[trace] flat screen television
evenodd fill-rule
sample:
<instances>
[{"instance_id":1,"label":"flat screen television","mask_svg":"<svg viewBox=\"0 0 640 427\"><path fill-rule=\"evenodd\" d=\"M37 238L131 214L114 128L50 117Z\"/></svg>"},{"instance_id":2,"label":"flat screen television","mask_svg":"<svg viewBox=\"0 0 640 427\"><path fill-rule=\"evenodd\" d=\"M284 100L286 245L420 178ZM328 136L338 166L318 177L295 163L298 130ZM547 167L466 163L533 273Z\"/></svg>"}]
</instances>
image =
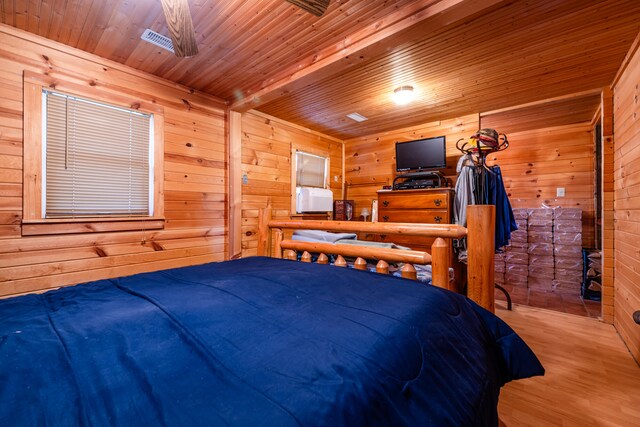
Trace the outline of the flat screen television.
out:
<instances>
[{"instance_id":1,"label":"flat screen television","mask_svg":"<svg viewBox=\"0 0 640 427\"><path fill-rule=\"evenodd\" d=\"M396 142L396 172L415 170L416 171L442 169L446 167L446 139L444 135L443 136L428 138L405 142Z\"/></svg>"}]
</instances>

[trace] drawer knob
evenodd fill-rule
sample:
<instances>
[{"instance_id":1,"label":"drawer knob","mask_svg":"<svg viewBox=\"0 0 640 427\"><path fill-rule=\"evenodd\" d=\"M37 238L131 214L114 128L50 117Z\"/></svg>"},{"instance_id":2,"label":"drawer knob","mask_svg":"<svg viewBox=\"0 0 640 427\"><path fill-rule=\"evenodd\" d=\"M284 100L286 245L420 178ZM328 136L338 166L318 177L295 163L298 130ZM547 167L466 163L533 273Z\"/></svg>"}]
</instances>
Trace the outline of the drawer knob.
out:
<instances>
[{"instance_id":1,"label":"drawer knob","mask_svg":"<svg viewBox=\"0 0 640 427\"><path fill-rule=\"evenodd\" d=\"M442 219L442 217L438 216L437 215L434 219L436 223L441 223Z\"/></svg>"},{"instance_id":2,"label":"drawer knob","mask_svg":"<svg viewBox=\"0 0 640 427\"><path fill-rule=\"evenodd\" d=\"M381 234L380 237L381 240L385 240L387 236L385 235L387 234Z\"/></svg>"},{"instance_id":3,"label":"drawer knob","mask_svg":"<svg viewBox=\"0 0 640 427\"><path fill-rule=\"evenodd\" d=\"M439 207L442 204L442 200L441 199L437 199L434 201L435 205Z\"/></svg>"},{"instance_id":4,"label":"drawer knob","mask_svg":"<svg viewBox=\"0 0 640 427\"><path fill-rule=\"evenodd\" d=\"M384 200L382 203L382 204L384 207L388 207L389 206L389 202L388 200Z\"/></svg>"},{"instance_id":5,"label":"drawer knob","mask_svg":"<svg viewBox=\"0 0 640 427\"><path fill-rule=\"evenodd\" d=\"M385 215L383 217L383 221L385 221L385 222L389 220L389 216Z\"/></svg>"}]
</instances>

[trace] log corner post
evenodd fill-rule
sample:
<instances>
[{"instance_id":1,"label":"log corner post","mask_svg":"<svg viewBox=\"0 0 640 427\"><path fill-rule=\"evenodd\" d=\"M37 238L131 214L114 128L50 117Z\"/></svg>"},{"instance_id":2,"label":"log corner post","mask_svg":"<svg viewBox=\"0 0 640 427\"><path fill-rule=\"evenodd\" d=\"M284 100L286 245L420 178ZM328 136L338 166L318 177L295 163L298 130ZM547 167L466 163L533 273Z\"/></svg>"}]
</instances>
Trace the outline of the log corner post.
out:
<instances>
[{"instance_id":1,"label":"log corner post","mask_svg":"<svg viewBox=\"0 0 640 427\"><path fill-rule=\"evenodd\" d=\"M449 264L450 257L447 243L443 238L437 237L431 247L432 261L432 284L435 286L450 290L451 288L449 281Z\"/></svg>"},{"instance_id":2,"label":"log corner post","mask_svg":"<svg viewBox=\"0 0 640 427\"><path fill-rule=\"evenodd\" d=\"M482 307L492 312L495 312L494 301L494 273L495 235L495 205L470 205L467 209L467 238L468 272L467 296Z\"/></svg>"},{"instance_id":3,"label":"log corner post","mask_svg":"<svg viewBox=\"0 0 640 427\"><path fill-rule=\"evenodd\" d=\"M271 245L271 230L269 224L272 218L272 213L271 206L269 205L265 208L261 208L259 211L258 238L257 256L271 256L270 243Z\"/></svg>"}]
</instances>

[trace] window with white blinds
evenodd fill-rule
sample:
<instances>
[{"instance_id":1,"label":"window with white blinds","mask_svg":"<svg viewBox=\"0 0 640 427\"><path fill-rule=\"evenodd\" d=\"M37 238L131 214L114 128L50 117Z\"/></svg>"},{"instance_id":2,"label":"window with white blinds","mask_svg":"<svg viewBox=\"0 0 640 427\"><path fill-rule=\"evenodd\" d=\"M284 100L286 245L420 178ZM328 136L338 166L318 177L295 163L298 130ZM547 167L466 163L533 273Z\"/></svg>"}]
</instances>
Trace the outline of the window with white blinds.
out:
<instances>
[{"instance_id":1,"label":"window with white blinds","mask_svg":"<svg viewBox=\"0 0 640 427\"><path fill-rule=\"evenodd\" d=\"M296 151L296 185L298 186L322 188L326 187L327 159L328 158L300 151Z\"/></svg>"},{"instance_id":2,"label":"window with white blinds","mask_svg":"<svg viewBox=\"0 0 640 427\"><path fill-rule=\"evenodd\" d=\"M43 208L45 218L113 216L149 216L153 214L153 127L151 115L81 98L43 90L43 113L45 117L43 132Z\"/></svg>"}]
</instances>

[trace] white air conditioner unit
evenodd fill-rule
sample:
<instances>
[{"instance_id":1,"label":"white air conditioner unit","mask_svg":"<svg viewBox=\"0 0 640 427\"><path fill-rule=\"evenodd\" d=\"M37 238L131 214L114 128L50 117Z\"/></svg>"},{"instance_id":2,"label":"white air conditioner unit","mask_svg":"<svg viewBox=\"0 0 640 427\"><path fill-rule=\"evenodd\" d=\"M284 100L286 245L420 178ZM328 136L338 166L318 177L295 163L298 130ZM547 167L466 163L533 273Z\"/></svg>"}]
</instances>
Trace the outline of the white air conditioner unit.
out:
<instances>
[{"instance_id":1,"label":"white air conditioner unit","mask_svg":"<svg viewBox=\"0 0 640 427\"><path fill-rule=\"evenodd\" d=\"M327 189L304 187L296 187L296 213L315 212L324 212L333 211L333 194L331 190Z\"/></svg>"}]
</instances>

